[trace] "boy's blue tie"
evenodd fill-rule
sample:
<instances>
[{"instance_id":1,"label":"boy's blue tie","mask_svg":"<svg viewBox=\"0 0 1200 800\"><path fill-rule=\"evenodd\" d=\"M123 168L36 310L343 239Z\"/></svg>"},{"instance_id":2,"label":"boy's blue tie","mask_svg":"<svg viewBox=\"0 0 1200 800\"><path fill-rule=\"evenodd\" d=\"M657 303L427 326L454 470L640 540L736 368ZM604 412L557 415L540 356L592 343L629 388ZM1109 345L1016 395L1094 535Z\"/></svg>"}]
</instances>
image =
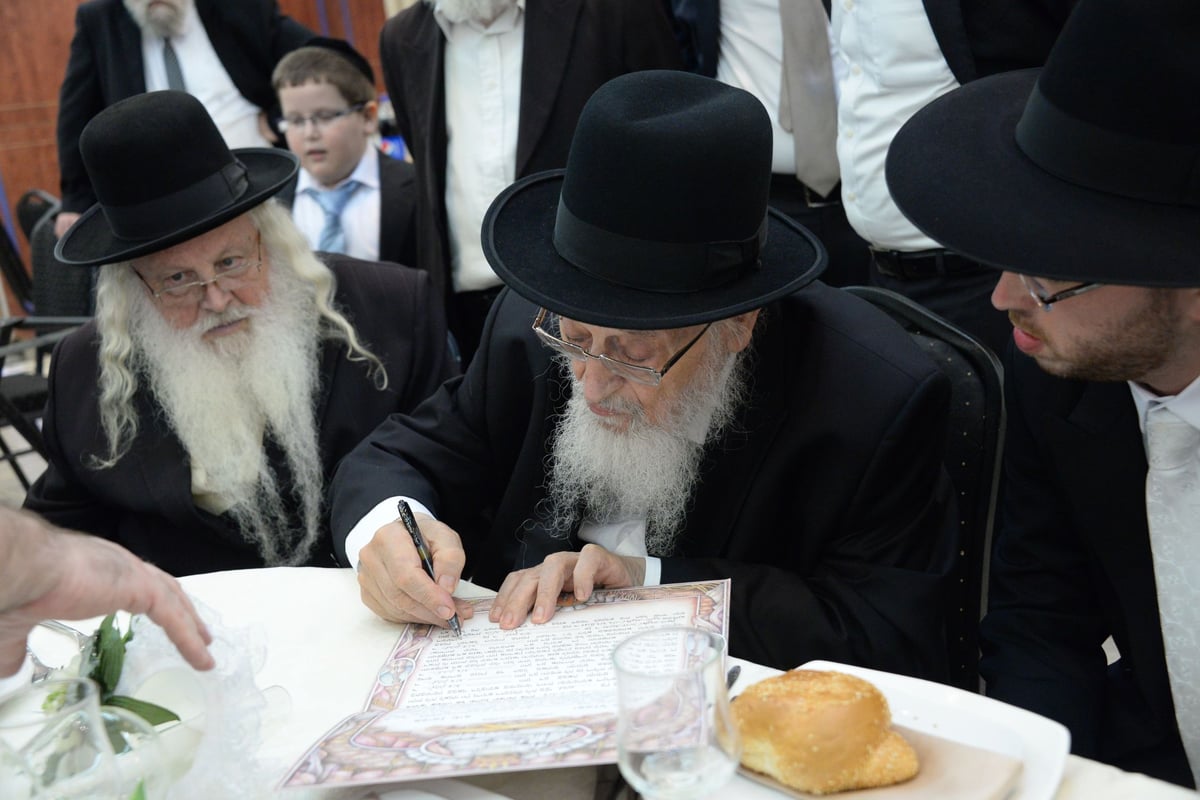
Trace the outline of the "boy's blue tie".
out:
<instances>
[{"instance_id":1,"label":"boy's blue tie","mask_svg":"<svg viewBox=\"0 0 1200 800\"><path fill-rule=\"evenodd\" d=\"M316 200L323 210L325 215L324 227L320 233L317 250L339 253L346 253L346 240L340 217L348 201L361 183L355 180L350 180L332 190L320 190L311 187L305 191Z\"/></svg>"}]
</instances>

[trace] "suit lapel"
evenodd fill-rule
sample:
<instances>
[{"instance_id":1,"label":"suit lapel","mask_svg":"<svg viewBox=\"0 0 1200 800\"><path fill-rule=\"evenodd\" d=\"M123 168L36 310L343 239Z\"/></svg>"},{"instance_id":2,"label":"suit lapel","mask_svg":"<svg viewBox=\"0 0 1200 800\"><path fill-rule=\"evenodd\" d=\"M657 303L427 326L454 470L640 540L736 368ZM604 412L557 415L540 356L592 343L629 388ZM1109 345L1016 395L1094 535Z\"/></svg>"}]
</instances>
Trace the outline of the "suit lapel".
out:
<instances>
[{"instance_id":1,"label":"suit lapel","mask_svg":"<svg viewBox=\"0 0 1200 800\"><path fill-rule=\"evenodd\" d=\"M1132 664L1145 697L1157 713L1168 719L1174 714L1165 675L1157 675L1164 658L1153 565L1146 518L1144 489L1147 463L1134 403L1125 383L1088 384L1075 407L1065 419L1053 419L1046 429L1054 441L1053 452L1068 454L1059 473L1068 497L1072 499L1082 535L1086 537L1120 602L1110 606L1120 609L1124 640L1118 643Z\"/></svg>"},{"instance_id":2,"label":"suit lapel","mask_svg":"<svg viewBox=\"0 0 1200 800\"><path fill-rule=\"evenodd\" d=\"M575 29L584 0L543 0L526 4L519 118L515 177L523 177L534 151L547 125L561 86Z\"/></svg>"},{"instance_id":3,"label":"suit lapel","mask_svg":"<svg viewBox=\"0 0 1200 800\"><path fill-rule=\"evenodd\" d=\"M941 52L956 79L963 84L975 79L977 75L974 57L971 51L963 17L961 0L924 0L925 12Z\"/></svg>"},{"instance_id":4,"label":"suit lapel","mask_svg":"<svg viewBox=\"0 0 1200 800\"><path fill-rule=\"evenodd\" d=\"M116 52L125 54L123 72L117 71L128 78L129 84L114 99L119 99L147 92L141 30L123 5L118 8L114 33L116 40L113 44Z\"/></svg>"},{"instance_id":5,"label":"suit lapel","mask_svg":"<svg viewBox=\"0 0 1200 800\"><path fill-rule=\"evenodd\" d=\"M378 155L381 209L390 209L394 204L402 201L397 195L401 188L397 185L400 177L390 157L380 151ZM399 260L392 255L400 252L401 248L400 236L403 231L401 226L391 223L391 218L385 213L381 213L379 220L379 232L378 245L379 260Z\"/></svg>"}]
</instances>

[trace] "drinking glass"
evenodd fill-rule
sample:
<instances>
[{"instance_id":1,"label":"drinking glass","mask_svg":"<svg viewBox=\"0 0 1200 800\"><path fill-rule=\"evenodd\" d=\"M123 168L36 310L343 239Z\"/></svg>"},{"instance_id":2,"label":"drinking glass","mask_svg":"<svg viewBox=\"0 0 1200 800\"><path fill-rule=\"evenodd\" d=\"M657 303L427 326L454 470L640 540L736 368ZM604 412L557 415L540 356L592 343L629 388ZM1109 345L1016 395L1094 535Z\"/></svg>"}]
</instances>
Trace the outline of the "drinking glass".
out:
<instances>
[{"instance_id":1,"label":"drinking glass","mask_svg":"<svg viewBox=\"0 0 1200 800\"><path fill-rule=\"evenodd\" d=\"M0 700L0 797L45 800L86 797L98 800L127 800L141 782L150 798L161 785L157 738L149 724L123 709L100 706L98 685L85 678L47 680L27 687Z\"/></svg>"},{"instance_id":2,"label":"drinking glass","mask_svg":"<svg viewBox=\"0 0 1200 800\"><path fill-rule=\"evenodd\" d=\"M644 631L625 640L613 651L618 693L618 765L623 776L646 800L693 800L710 795L723 786L732 775L741 757L741 740L731 718L723 668L724 640L720 635L692 628L679 627Z\"/></svg>"}]
</instances>

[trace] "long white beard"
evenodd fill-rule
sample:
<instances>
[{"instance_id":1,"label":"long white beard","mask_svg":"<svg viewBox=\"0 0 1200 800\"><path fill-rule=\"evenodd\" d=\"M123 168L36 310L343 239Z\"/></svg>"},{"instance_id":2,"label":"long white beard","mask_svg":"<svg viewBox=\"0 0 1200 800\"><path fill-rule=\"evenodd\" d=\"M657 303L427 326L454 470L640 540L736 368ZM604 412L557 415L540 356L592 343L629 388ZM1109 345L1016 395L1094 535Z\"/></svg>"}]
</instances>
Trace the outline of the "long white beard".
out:
<instances>
[{"instance_id":1,"label":"long white beard","mask_svg":"<svg viewBox=\"0 0 1200 800\"><path fill-rule=\"evenodd\" d=\"M124 5L139 27L143 29L148 29L157 36L166 38L181 35L183 23L192 0L167 0L167 2L150 7L150 0L124 0Z\"/></svg>"},{"instance_id":2,"label":"long white beard","mask_svg":"<svg viewBox=\"0 0 1200 800\"><path fill-rule=\"evenodd\" d=\"M482 25L488 25L500 16L503 12L517 4L516 0L426 0L426 2L442 14L452 23L460 23L470 20Z\"/></svg>"},{"instance_id":3,"label":"long white beard","mask_svg":"<svg viewBox=\"0 0 1200 800\"><path fill-rule=\"evenodd\" d=\"M276 269L270 273L270 294L259 308L244 306L235 299L220 316L206 313L186 330L172 329L144 292L138 292L131 333L139 376L152 388L168 422L188 453L193 475L201 474L209 496L232 515L244 539L257 547L267 565L305 563L321 532L322 471L314 408L318 383L318 356L321 337L318 311L311 290L288 269ZM284 453L292 480L291 486L279 486L263 445L268 432ZM245 317L250 318L250 329L208 342L200 338L205 330ZM287 511L298 508L302 527L293 531Z\"/></svg>"},{"instance_id":4,"label":"long white beard","mask_svg":"<svg viewBox=\"0 0 1200 800\"><path fill-rule=\"evenodd\" d=\"M548 492L551 528L564 536L573 527L582 509L583 518L600 523L646 519L646 547L649 555L670 555L681 535L699 472L705 444L719 437L730 424L746 392L747 380L741 367L744 354L727 355L714 349L694 374L692 384L664 413L665 422L659 426L650 423L636 404L611 403L608 408L632 415L625 431L606 426L588 407L581 383L573 377L571 395L557 423L552 450Z\"/></svg>"}]
</instances>

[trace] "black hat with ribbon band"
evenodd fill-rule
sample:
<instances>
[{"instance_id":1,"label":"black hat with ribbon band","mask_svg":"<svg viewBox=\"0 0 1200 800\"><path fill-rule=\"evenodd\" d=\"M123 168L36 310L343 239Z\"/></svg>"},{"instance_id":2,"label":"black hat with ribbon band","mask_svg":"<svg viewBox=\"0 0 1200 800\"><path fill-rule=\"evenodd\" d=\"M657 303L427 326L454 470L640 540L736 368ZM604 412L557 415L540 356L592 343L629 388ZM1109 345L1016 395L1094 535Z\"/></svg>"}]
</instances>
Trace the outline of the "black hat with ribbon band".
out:
<instances>
[{"instance_id":1,"label":"black hat with ribbon band","mask_svg":"<svg viewBox=\"0 0 1200 800\"><path fill-rule=\"evenodd\" d=\"M676 71L641 71L615 78L598 89L583 108L571 146L566 169L535 174L514 183L497 197L483 218L482 248L493 269L516 293L556 313L585 323L628 329L658 329L682 327L726 318L760 307L813 281L825 266L825 251L810 232L767 206L772 154L771 124L763 105L749 93L707 78Z\"/></svg>"},{"instance_id":2,"label":"black hat with ribbon band","mask_svg":"<svg viewBox=\"0 0 1200 800\"><path fill-rule=\"evenodd\" d=\"M928 104L905 124L891 143L886 166L888 186L899 208L921 230L948 248L1000 269L1062 280L1165 287L1200 286L1200 48L1200 4L1192 0L1164 0L1148 5L1130 0L1082 0L1064 27L1043 69L1001 74L969 83Z\"/></svg>"},{"instance_id":3,"label":"black hat with ribbon band","mask_svg":"<svg viewBox=\"0 0 1200 800\"><path fill-rule=\"evenodd\" d=\"M89 266L118 262L160 251L211 230L267 200L285 186L298 170L298 159L286 151L269 148L229 149L201 102L189 94L173 90L138 94L107 107L89 122L80 137L80 151L98 200L59 240L54 255L65 264Z\"/></svg>"}]
</instances>

